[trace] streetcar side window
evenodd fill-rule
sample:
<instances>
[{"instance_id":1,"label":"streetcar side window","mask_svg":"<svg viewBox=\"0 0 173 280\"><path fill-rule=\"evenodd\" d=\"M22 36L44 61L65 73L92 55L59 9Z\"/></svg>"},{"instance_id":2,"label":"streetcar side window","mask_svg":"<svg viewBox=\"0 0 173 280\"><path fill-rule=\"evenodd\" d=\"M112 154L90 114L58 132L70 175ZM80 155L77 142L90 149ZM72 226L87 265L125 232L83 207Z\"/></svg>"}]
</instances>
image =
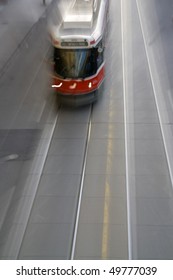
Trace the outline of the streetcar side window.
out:
<instances>
[{"instance_id":1,"label":"streetcar side window","mask_svg":"<svg viewBox=\"0 0 173 280\"><path fill-rule=\"evenodd\" d=\"M99 68L103 62L104 60L103 52L104 52L102 40L101 40L96 47L97 49L97 68Z\"/></svg>"}]
</instances>

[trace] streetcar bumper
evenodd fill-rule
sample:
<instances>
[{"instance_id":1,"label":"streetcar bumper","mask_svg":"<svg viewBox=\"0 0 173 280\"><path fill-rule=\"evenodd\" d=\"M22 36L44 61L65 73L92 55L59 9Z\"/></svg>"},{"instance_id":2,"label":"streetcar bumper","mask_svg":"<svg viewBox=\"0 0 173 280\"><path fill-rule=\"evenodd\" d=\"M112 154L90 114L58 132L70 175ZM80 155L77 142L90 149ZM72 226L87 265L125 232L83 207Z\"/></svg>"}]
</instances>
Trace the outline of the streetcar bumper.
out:
<instances>
[{"instance_id":1,"label":"streetcar bumper","mask_svg":"<svg viewBox=\"0 0 173 280\"><path fill-rule=\"evenodd\" d=\"M100 90L98 89L96 90L86 94L69 95L61 94L57 92L58 94L58 98L60 102L61 103L67 105L76 107L86 105L88 105L96 101L97 101L98 97L100 94Z\"/></svg>"}]
</instances>

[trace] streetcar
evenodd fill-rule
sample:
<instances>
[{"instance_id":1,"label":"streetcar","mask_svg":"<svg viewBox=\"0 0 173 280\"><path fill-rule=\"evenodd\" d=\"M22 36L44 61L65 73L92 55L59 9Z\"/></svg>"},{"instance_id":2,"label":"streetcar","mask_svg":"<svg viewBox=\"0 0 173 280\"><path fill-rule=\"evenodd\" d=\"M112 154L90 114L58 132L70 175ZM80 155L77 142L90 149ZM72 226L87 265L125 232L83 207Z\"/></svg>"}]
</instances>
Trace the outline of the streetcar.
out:
<instances>
[{"instance_id":1,"label":"streetcar","mask_svg":"<svg viewBox=\"0 0 173 280\"><path fill-rule=\"evenodd\" d=\"M94 102L100 94L102 85L105 77L105 64L104 53L107 29L108 13L109 0L73 0L69 1L65 0L58 0L54 5L48 21L48 30L51 40L51 44L53 48L53 56L52 87L58 94L62 102L78 105L86 104Z\"/></svg>"}]
</instances>

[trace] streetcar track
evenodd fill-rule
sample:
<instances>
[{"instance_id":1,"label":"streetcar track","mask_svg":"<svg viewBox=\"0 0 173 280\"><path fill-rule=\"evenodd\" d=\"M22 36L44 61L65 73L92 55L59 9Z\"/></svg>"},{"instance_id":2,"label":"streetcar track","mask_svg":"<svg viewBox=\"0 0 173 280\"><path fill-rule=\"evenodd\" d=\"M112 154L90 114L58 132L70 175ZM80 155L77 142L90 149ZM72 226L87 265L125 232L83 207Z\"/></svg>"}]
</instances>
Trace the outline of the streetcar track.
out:
<instances>
[{"instance_id":1,"label":"streetcar track","mask_svg":"<svg viewBox=\"0 0 173 280\"><path fill-rule=\"evenodd\" d=\"M84 179L85 175L86 165L88 150L89 143L90 139L91 127L92 126L91 121L92 114L93 108L93 103L90 107L90 115L89 119L87 132L86 139L84 154L83 159L83 163L81 175L81 179L78 193L78 197L77 202L76 211L74 225L72 240L70 255L70 259L73 260L74 258L76 244L78 227L79 223L79 219L81 206L83 189L84 185Z\"/></svg>"},{"instance_id":2,"label":"streetcar track","mask_svg":"<svg viewBox=\"0 0 173 280\"><path fill-rule=\"evenodd\" d=\"M24 227L24 231L21 242L20 243L18 251L16 255L16 259L18 259L20 255L20 253L22 246L26 233L28 224L32 211L34 203L40 182L42 174L43 174L44 167L46 163L46 161L51 143L53 138L53 135L57 124L59 113L58 115L58 111L56 115L54 118L54 120L52 120L52 127L48 138L46 144L47 142L47 144L44 150L44 153L41 158L37 163L38 166L39 164L39 173L37 173L38 177L37 182L32 186L33 190L32 195L32 201L30 207L30 211L28 211L28 215L26 219L25 220ZM53 108L54 106L54 101L53 99L52 106ZM45 126L44 130L46 130L47 127ZM59 109L61 109L61 106L59 106ZM39 147L38 145L38 149L39 151ZM34 165L34 161L32 164ZM32 182L32 177L31 180ZM30 183L29 181L28 184ZM44 131L43 132L44 134Z\"/></svg>"}]
</instances>

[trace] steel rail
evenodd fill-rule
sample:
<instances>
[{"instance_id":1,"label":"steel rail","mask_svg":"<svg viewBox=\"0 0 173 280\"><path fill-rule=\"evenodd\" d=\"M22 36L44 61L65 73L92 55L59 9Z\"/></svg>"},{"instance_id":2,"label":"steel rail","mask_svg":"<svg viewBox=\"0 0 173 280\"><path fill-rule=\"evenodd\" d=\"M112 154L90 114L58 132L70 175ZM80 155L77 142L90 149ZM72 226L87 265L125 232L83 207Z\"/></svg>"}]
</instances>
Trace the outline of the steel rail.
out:
<instances>
[{"instance_id":1,"label":"steel rail","mask_svg":"<svg viewBox=\"0 0 173 280\"><path fill-rule=\"evenodd\" d=\"M85 146L83 162L82 170L81 174L81 178L78 195L76 211L74 226L72 239L70 255L70 259L73 260L74 258L76 244L78 227L79 221L80 212L81 206L82 196L84 184L84 179L85 175L86 165L88 150L89 143L90 139L91 127L91 119L93 107L93 105L91 105L90 110L91 111L90 114L89 120L87 133Z\"/></svg>"}]
</instances>

